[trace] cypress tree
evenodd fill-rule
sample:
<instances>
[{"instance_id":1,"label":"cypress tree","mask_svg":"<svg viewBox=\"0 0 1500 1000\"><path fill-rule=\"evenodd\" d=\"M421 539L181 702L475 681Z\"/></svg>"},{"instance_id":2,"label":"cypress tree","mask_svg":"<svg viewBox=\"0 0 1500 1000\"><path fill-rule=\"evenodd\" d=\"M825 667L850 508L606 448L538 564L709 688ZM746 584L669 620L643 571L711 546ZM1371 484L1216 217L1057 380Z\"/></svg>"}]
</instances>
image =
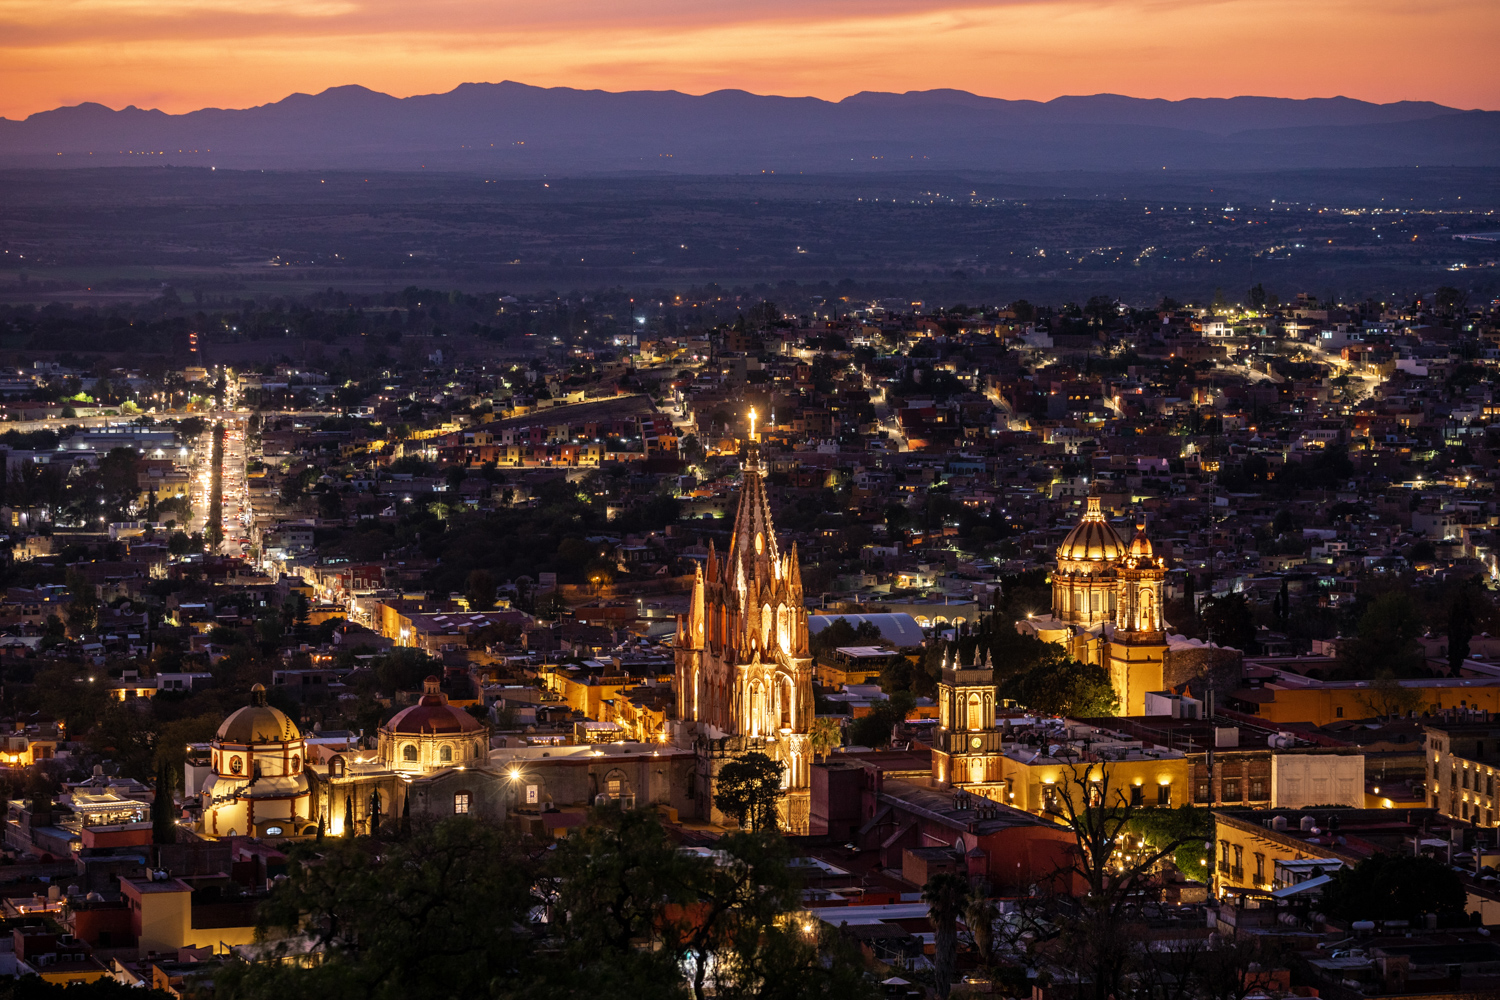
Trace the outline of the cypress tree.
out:
<instances>
[{"instance_id":1,"label":"cypress tree","mask_svg":"<svg viewBox=\"0 0 1500 1000\"><path fill-rule=\"evenodd\" d=\"M152 844L174 844L176 839L176 827L174 815L173 786L173 778L170 766L166 761L162 761L158 767L155 792L151 809L153 829Z\"/></svg>"}]
</instances>

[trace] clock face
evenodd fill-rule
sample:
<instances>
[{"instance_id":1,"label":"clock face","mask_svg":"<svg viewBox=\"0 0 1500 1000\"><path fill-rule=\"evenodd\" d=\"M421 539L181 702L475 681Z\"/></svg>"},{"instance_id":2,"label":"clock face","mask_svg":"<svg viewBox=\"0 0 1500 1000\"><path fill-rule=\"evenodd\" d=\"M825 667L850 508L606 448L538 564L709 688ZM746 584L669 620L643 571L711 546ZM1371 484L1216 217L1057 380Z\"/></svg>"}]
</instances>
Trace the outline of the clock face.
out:
<instances>
[{"instance_id":1,"label":"clock face","mask_svg":"<svg viewBox=\"0 0 1500 1000\"><path fill-rule=\"evenodd\" d=\"M973 749L979 749L982 745L982 739L977 736L971 737L970 744Z\"/></svg>"}]
</instances>

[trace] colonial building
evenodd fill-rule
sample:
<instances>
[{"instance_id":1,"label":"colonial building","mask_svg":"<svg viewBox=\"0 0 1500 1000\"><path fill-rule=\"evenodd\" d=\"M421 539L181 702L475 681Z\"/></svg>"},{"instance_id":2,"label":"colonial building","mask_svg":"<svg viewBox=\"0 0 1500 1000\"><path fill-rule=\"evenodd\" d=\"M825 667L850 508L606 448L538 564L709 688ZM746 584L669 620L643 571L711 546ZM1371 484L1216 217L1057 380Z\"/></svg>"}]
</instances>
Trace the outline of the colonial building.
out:
<instances>
[{"instance_id":1,"label":"colonial building","mask_svg":"<svg viewBox=\"0 0 1500 1000\"><path fill-rule=\"evenodd\" d=\"M257 683L252 689L252 703L234 712L221 724L210 747L212 773L201 791L204 833L214 837L242 835L274 837L293 837L317 831L305 768L306 754L304 740L296 725L282 712L266 704L265 688Z\"/></svg>"},{"instance_id":2,"label":"colonial building","mask_svg":"<svg viewBox=\"0 0 1500 1000\"><path fill-rule=\"evenodd\" d=\"M467 711L449 705L447 696L441 693L438 678L429 675L424 682L424 692L418 703L400 711L379 729L377 760L393 771L423 773L449 766L476 766L486 761L489 748L487 726Z\"/></svg>"},{"instance_id":3,"label":"colonial building","mask_svg":"<svg viewBox=\"0 0 1500 1000\"><path fill-rule=\"evenodd\" d=\"M661 807L690 813L698 755L653 743L616 743L595 745L490 747L488 728L466 711L448 703L435 678L427 678L420 702L399 712L381 727L374 749L342 751L309 763L303 736L283 713L265 704L263 687L254 688L254 703L227 718L209 748L212 771L203 788L203 833L212 838L248 833L275 840L370 833L404 818L465 816L515 824L521 831L541 837L558 836L584 824L589 807L614 804L624 808Z\"/></svg>"},{"instance_id":4,"label":"colonial building","mask_svg":"<svg viewBox=\"0 0 1500 1000\"><path fill-rule=\"evenodd\" d=\"M1163 615L1163 582L1167 569L1165 560L1156 555L1142 523L1128 545L1105 516L1099 495L1089 495L1084 515L1056 550L1057 567L1052 575L1053 601L1051 615L1031 616L1015 625L1020 630L1065 647L1074 659L1107 669L1123 715L1145 715L1145 694L1195 682L1211 684L1210 674L1238 678L1239 650L1213 647L1171 633Z\"/></svg>"},{"instance_id":5,"label":"colonial building","mask_svg":"<svg viewBox=\"0 0 1500 1000\"><path fill-rule=\"evenodd\" d=\"M699 764L693 793L700 818L725 821L712 805L715 777L723 764L745 752L760 750L784 766L781 824L791 833L806 833L809 813L810 759L807 737L814 715L812 687L813 669L796 547L780 552L765 491L752 412L752 426L738 510L728 552L722 559L711 544L706 564L697 571L688 614L679 617L675 655L675 676L678 701L674 743L698 750Z\"/></svg>"}]
</instances>

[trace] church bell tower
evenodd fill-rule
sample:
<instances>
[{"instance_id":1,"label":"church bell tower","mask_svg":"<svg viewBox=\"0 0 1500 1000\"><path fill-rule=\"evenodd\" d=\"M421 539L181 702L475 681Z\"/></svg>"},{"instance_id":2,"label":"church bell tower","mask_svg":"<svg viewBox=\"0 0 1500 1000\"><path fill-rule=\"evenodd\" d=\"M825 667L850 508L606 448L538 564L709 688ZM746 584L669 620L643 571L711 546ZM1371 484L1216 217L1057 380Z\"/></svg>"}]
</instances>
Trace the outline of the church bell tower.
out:
<instances>
[{"instance_id":1,"label":"church bell tower","mask_svg":"<svg viewBox=\"0 0 1500 1000\"><path fill-rule=\"evenodd\" d=\"M997 692L987 650L972 666L964 666L959 662L956 649L951 647L944 661L938 686L939 724L935 735L932 766L934 779L940 787L962 786L982 793L982 786L1001 782L1002 731L996 727Z\"/></svg>"}]
</instances>

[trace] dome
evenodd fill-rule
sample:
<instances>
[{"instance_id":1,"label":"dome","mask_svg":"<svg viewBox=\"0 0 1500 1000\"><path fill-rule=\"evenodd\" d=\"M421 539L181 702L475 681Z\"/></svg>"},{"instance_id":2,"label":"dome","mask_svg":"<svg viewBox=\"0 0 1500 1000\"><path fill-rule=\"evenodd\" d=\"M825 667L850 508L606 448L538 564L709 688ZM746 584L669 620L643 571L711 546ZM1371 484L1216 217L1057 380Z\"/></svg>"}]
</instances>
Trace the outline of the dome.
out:
<instances>
[{"instance_id":1,"label":"dome","mask_svg":"<svg viewBox=\"0 0 1500 1000\"><path fill-rule=\"evenodd\" d=\"M424 694L418 703L397 713L382 729L393 735L409 735L413 736L447 734L458 734L478 732L484 728L479 720L463 709L450 706L445 695L440 692L438 678L429 676L424 683Z\"/></svg>"},{"instance_id":2,"label":"dome","mask_svg":"<svg viewBox=\"0 0 1500 1000\"><path fill-rule=\"evenodd\" d=\"M265 687L259 683L252 687L252 703L231 714L220 726L217 733L217 740L222 743L243 744L290 742L302 738L299 729L284 713L266 704Z\"/></svg>"},{"instance_id":3,"label":"dome","mask_svg":"<svg viewBox=\"0 0 1500 1000\"><path fill-rule=\"evenodd\" d=\"M1070 561L1118 561L1125 555L1126 549L1125 543L1105 518L1101 506L1099 496L1090 496L1085 514L1078 524L1066 537L1057 550L1056 555L1059 562Z\"/></svg>"},{"instance_id":4,"label":"dome","mask_svg":"<svg viewBox=\"0 0 1500 1000\"><path fill-rule=\"evenodd\" d=\"M1129 556L1133 559L1154 559L1154 552L1150 541L1146 534L1144 524L1140 522L1137 526L1137 531L1131 543L1129 550Z\"/></svg>"}]
</instances>

